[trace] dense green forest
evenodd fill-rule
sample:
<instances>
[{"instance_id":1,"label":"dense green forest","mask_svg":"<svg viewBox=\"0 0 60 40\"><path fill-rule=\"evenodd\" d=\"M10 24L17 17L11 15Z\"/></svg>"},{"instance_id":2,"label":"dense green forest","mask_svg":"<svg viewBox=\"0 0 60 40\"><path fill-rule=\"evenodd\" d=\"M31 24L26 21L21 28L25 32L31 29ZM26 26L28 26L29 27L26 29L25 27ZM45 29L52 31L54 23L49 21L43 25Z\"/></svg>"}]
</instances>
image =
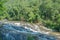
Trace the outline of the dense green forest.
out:
<instances>
[{"instance_id":1,"label":"dense green forest","mask_svg":"<svg viewBox=\"0 0 60 40\"><path fill-rule=\"evenodd\" d=\"M60 0L0 0L0 20L6 19L9 20L21 21L22 20L23 21L35 23L37 22L41 22L47 27L57 31L60 31Z\"/></svg>"}]
</instances>

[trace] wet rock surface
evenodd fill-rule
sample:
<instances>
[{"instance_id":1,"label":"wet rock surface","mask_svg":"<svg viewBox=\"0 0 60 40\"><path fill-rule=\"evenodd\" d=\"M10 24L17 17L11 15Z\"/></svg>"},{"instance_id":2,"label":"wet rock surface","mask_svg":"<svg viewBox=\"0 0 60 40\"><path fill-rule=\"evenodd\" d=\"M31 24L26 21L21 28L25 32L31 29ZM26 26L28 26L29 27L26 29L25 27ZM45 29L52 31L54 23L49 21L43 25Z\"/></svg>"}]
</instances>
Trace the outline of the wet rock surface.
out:
<instances>
[{"instance_id":1,"label":"wet rock surface","mask_svg":"<svg viewBox=\"0 0 60 40\"><path fill-rule=\"evenodd\" d=\"M0 26L0 40L55 40L57 39L53 36L48 35L39 33L40 32L35 32L29 29L27 29L21 26L17 26L13 24L2 24L4 25ZM1 23L0 22L0 24L1 24Z\"/></svg>"}]
</instances>

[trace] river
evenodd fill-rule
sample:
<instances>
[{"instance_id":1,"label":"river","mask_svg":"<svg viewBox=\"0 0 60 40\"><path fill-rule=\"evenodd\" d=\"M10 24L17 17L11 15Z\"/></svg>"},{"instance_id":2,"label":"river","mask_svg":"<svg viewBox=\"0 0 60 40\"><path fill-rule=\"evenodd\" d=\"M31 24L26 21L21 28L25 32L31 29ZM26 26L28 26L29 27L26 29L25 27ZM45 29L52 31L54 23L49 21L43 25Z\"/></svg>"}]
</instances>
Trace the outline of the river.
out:
<instances>
[{"instance_id":1,"label":"river","mask_svg":"<svg viewBox=\"0 0 60 40\"><path fill-rule=\"evenodd\" d=\"M15 37L15 39L14 38L13 36L12 39L9 38L11 37L12 34L14 36L13 34L14 32L20 33L21 36L22 34L28 34L28 35L38 35L34 33L41 33L41 34L39 34L40 36L43 36L39 38L43 40L49 40L49 39L46 39L47 37L50 38L50 36L54 36L57 40L60 40L60 33L59 32L52 32L52 30L51 29L49 29L43 26L42 24L39 23L33 24L33 23L27 23L27 22L17 22L17 21L9 21L7 22L7 21L3 21L4 23L10 23L10 24L13 24L15 26L15 28L12 28L12 26L10 25L11 27L10 28L8 27L9 25L8 24L4 26L8 26L3 29L4 30L8 32L6 35L8 37L9 40L18 40L19 38L18 39L16 37L18 37L18 36ZM8 34L9 33L7 30L9 30L12 31L12 33L10 32L10 34ZM21 26L26 29L19 28L19 26ZM19 30L25 30L22 32L22 31L19 31ZM22 37L27 37L23 35ZM23 38L19 40L24 40ZM7 28L7 30L4 29ZM8 35L9 35L10 37L8 37ZM26 30L27 28L28 30ZM26 31L28 31L27 33ZM25 40L27 39L25 38ZM14 34L17 35L17 34ZM54 39L53 37L52 37ZM37 40L39 40L37 39ZM1 22L1 21L0 21ZM17 27L18 27L18 28ZM11 28L11 29L10 29ZM18 31L17 30L18 30ZM3 31L4 32L4 31ZM19 34L18 34L19 35ZM47 36L46 36L47 35ZM49 36L50 35L50 36ZM19 36L20 37L20 36ZM42 38L43 37L43 38ZM3 39L4 40L4 39ZM52 39L51 40L52 40Z\"/></svg>"}]
</instances>

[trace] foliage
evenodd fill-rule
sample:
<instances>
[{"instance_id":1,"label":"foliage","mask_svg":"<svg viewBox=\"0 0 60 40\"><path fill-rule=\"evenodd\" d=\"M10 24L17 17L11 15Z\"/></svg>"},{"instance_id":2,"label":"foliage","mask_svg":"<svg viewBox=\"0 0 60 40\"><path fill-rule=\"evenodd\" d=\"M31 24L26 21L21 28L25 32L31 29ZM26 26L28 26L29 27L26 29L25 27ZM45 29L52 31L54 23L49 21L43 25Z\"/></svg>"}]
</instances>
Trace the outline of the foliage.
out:
<instances>
[{"instance_id":1,"label":"foliage","mask_svg":"<svg viewBox=\"0 0 60 40\"><path fill-rule=\"evenodd\" d=\"M5 0L0 0L0 20L5 19L3 18L7 17L7 15L4 10L5 10L5 7L3 5L6 1L7 0L3 1Z\"/></svg>"},{"instance_id":2,"label":"foliage","mask_svg":"<svg viewBox=\"0 0 60 40\"><path fill-rule=\"evenodd\" d=\"M12 0L14 1L10 0L0 0L0 20L5 19L12 20L16 20L20 21L23 20L21 21L34 22L38 22L42 21L45 26L49 28L51 28L55 30L60 31L60 26L59 28L60 24L60 1L58 0Z\"/></svg>"}]
</instances>

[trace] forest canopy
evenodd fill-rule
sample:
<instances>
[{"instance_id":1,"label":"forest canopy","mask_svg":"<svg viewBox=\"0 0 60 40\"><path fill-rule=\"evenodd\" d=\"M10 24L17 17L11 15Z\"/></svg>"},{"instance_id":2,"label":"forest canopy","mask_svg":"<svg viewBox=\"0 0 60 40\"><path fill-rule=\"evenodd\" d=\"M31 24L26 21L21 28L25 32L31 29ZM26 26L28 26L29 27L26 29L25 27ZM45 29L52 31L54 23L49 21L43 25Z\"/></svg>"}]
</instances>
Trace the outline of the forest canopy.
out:
<instances>
[{"instance_id":1,"label":"forest canopy","mask_svg":"<svg viewBox=\"0 0 60 40\"><path fill-rule=\"evenodd\" d=\"M12 21L13 20L20 21L23 20L21 21L33 22L31 23L37 22L41 22L39 21L43 22L43 24L47 27L57 31L60 31L60 0L0 0L0 20L7 19L7 20L11 20Z\"/></svg>"}]
</instances>

